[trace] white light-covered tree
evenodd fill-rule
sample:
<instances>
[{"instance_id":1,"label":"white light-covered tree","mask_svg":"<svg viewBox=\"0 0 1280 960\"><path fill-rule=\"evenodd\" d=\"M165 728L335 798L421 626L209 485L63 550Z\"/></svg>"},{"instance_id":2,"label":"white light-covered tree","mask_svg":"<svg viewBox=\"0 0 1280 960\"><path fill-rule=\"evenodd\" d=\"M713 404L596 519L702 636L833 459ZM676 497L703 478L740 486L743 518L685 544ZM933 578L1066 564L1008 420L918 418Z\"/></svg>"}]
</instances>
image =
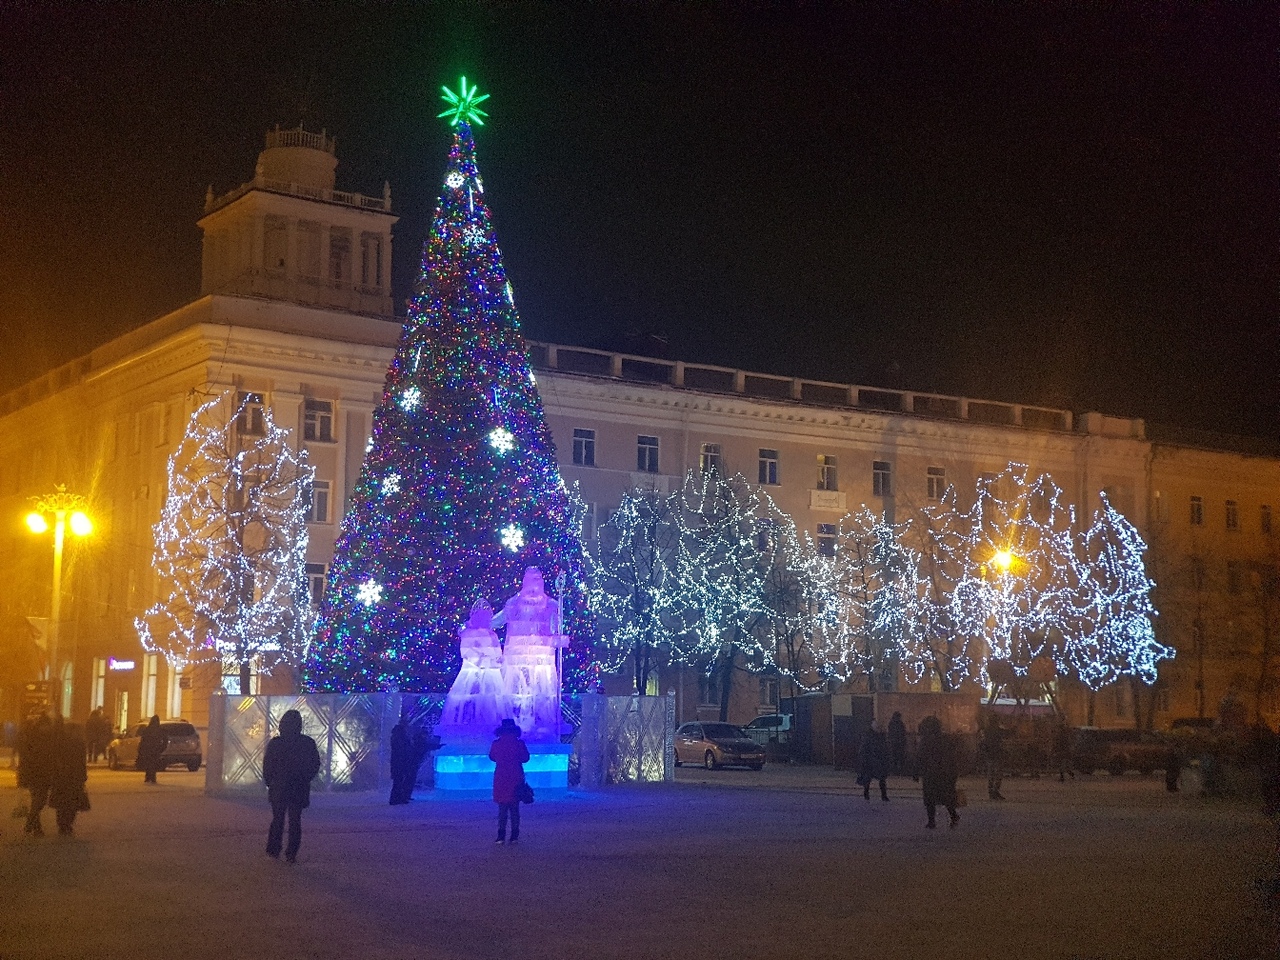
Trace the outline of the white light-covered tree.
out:
<instances>
[{"instance_id":1,"label":"white light-covered tree","mask_svg":"<svg viewBox=\"0 0 1280 960\"><path fill-rule=\"evenodd\" d=\"M1134 526L1111 505L1104 493L1101 506L1089 528L1079 535L1075 557L1074 615L1058 658L1060 670L1071 673L1093 691L1128 676L1149 685L1157 681L1157 663L1174 656L1174 651L1156 641L1153 620L1156 614L1150 599L1154 585L1146 572L1143 558L1147 546Z\"/></svg>"},{"instance_id":2,"label":"white light-covered tree","mask_svg":"<svg viewBox=\"0 0 1280 960\"><path fill-rule=\"evenodd\" d=\"M250 394L242 403L228 392L204 403L193 415L182 440L169 461L167 498L154 532L155 548L153 566L162 598L135 622L145 649L162 654L174 665L216 661L239 671L240 693L248 693L252 663L256 660L264 673L282 664L296 669L303 657L314 625L305 576L306 516L314 475L303 450L295 449L290 431L274 424L269 410Z\"/></svg>"},{"instance_id":3,"label":"white light-covered tree","mask_svg":"<svg viewBox=\"0 0 1280 960\"><path fill-rule=\"evenodd\" d=\"M699 614L689 592L682 588L679 573L681 527L675 496L640 487L627 493L612 516L599 529L599 549L588 557L592 608L601 632L595 648L596 658L604 672L630 672L636 693L645 693L649 676L671 649L673 639L686 634Z\"/></svg>"},{"instance_id":4,"label":"white light-covered tree","mask_svg":"<svg viewBox=\"0 0 1280 960\"><path fill-rule=\"evenodd\" d=\"M714 469L698 475L690 472L675 497L680 527L679 581L688 605L699 612L695 628L673 639L673 660L700 666L717 679L720 689L720 720L727 719L734 674L737 669L768 670L773 664L773 650L758 641L756 634L769 615L765 594L769 552L766 548L770 532L761 521L773 513L771 500L739 475L725 479Z\"/></svg>"},{"instance_id":5,"label":"white light-covered tree","mask_svg":"<svg viewBox=\"0 0 1280 960\"><path fill-rule=\"evenodd\" d=\"M815 546L811 538L801 537L792 519L777 509L769 497L767 504L774 512L761 518L758 539L765 574L762 589L767 615L757 625L757 641L771 650L774 675L790 684L792 695L819 687L824 679L819 668L815 640L833 625L839 615L839 605L828 591Z\"/></svg>"},{"instance_id":6,"label":"white light-covered tree","mask_svg":"<svg viewBox=\"0 0 1280 960\"><path fill-rule=\"evenodd\" d=\"M1032 476L1025 465L1011 463L996 477L979 480L968 545L969 565L953 592L952 614L958 632L970 649L985 648L986 674L990 678L992 662L1007 665L994 676L998 688L1010 669L1016 677L1026 677L1038 660L1037 675L1043 675L1046 662L1061 663L1071 618L1075 574L1074 509L1062 503L1062 492L1048 475Z\"/></svg>"}]
</instances>

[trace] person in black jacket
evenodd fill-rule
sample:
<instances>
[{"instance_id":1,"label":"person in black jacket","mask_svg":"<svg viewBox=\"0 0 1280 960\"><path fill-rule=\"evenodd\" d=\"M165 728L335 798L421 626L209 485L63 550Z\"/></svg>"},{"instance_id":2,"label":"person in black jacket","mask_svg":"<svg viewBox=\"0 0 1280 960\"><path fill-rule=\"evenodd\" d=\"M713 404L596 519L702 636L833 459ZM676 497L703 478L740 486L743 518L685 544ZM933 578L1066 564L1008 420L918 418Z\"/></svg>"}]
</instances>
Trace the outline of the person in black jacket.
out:
<instances>
[{"instance_id":1,"label":"person in black jacket","mask_svg":"<svg viewBox=\"0 0 1280 960\"><path fill-rule=\"evenodd\" d=\"M888 803L886 781L889 771L889 750L886 735L873 723L864 736L861 745L859 756L859 774L857 782L864 787L864 799L869 801L872 781L878 781L881 799Z\"/></svg>"},{"instance_id":2,"label":"person in black jacket","mask_svg":"<svg viewBox=\"0 0 1280 960\"><path fill-rule=\"evenodd\" d=\"M410 802L418 768L420 761L408 718L403 713L397 724L392 728L390 736L390 769L392 782L389 805L402 805Z\"/></svg>"},{"instance_id":3,"label":"person in black jacket","mask_svg":"<svg viewBox=\"0 0 1280 960\"><path fill-rule=\"evenodd\" d=\"M894 775L902 775L907 772L906 758L907 748L907 734L905 725L900 711L895 711L888 725L887 736L890 759L890 772Z\"/></svg>"},{"instance_id":4,"label":"person in black jacket","mask_svg":"<svg viewBox=\"0 0 1280 960\"><path fill-rule=\"evenodd\" d=\"M956 808L957 798L958 762L957 749L954 740L943 734L941 724L936 716L928 716L919 724L918 761L927 816L926 828L936 828L936 808L940 805L946 808L950 817L950 825L953 829L960 819Z\"/></svg>"},{"instance_id":5,"label":"person in black jacket","mask_svg":"<svg viewBox=\"0 0 1280 960\"><path fill-rule=\"evenodd\" d=\"M54 756L54 742L52 722L47 714L42 714L26 723L20 735L18 744L19 762L17 781L18 787L29 790L30 800L24 831L35 836L43 836L41 813L48 800L53 772Z\"/></svg>"},{"instance_id":6,"label":"person in black jacket","mask_svg":"<svg viewBox=\"0 0 1280 960\"><path fill-rule=\"evenodd\" d=\"M87 809L88 801L85 785L87 780L86 747L80 728L59 718L54 724L52 740L52 761L49 798L49 803L56 811L56 818L59 834L69 836L73 834L73 824L80 809Z\"/></svg>"},{"instance_id":7,"label":"person in black jacket","mask_svg":"<svg viewBox=\"0 0 1280 960\"><path fill-rule=\"evenodd\" d=\"M145 771L144 783L157 784L156 772L163 767L162 756L168 744L168 740L161 727L159 717L153 714L148 725L142 732L137 753L137 767Z\"/></svg>"},{"instance_id":8,"label":"person in black jacket","mask_svg":"<svg viewBox=\"0 0 1280 960\"><path fill-rule=\"evenodd\" d=\"M269 830L266 853L276 859L280 855L286 814L288 818L288 843L284 849L286 861L295 863L301 840L301 811L309 805L311 781L320 770L321 762L315 741L302 733L302 717L298 710L287 710L280 719L279 732L268 744L263 765L263 774L273 815Z\"/></svg>"}]
</instances>

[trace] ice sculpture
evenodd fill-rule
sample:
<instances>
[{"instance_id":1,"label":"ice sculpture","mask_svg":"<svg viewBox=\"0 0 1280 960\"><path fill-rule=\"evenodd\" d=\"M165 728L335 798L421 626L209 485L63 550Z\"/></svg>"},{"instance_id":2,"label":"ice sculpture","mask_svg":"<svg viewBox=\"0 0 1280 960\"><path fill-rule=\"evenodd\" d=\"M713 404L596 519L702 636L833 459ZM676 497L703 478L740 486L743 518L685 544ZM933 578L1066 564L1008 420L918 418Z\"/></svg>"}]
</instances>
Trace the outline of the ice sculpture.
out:
<instances>
[{"instance_id":1,"label":"ice sculpture","mask_svg":"<svg viewBox=\"0 0 1280 960\"><path fill-rule=\"evenodd\" d=\"M526 742L559 742L562 726L560 711L560 679L557 667L557 649L568 645L559 631L559 612L557 603L545 593L541 571L535 567L526 568L520 592L506 602L501 613L492 619L495 626L506 625L507 630L501 668L504 690L510 709L510 715L523 730Z\"/></svg>"},{"instance_id":2,"label":"ice sculpture","mask_svg":"<svg viewBox=\"0 0 1280 960\"><path fill-rule=\"evenodd\" d=\"M443 738L487 739L503 718L511 715L502 672L502 653L496 632L492 629L493 613L487 601L479 600L473 605L468 623L459 630L462 667L447 696L440 721L435 732Z\"/></svg>"}]
</instances>

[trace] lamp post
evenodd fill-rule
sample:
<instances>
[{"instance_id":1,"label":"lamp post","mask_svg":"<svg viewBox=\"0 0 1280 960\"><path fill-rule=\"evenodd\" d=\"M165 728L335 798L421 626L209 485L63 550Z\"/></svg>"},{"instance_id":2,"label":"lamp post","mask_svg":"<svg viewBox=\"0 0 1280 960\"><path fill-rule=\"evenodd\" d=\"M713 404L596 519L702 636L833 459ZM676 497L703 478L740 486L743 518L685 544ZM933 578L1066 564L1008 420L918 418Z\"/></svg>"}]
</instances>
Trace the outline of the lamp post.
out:
<instances>
[{"instance_id":1,"label":"lamp post","mask_svg":"<svg viewBox=\"0 0 1280 960\"><path fill-rule=\"evenodd\" d=\"M48 634L49 646L47 676L53 690L56 681L55 711L60 713L64 693L58 669L58 654L63 554L67 526L77 536L87 536L94 528L84 509L88 504L83 496L66 492L65 485L58 485L52 494L35 498L35 509L25 518L29 529L36 534L48 532L50 515L54 523L54 547L51 612Z\"/></svg>"}]
</instances>

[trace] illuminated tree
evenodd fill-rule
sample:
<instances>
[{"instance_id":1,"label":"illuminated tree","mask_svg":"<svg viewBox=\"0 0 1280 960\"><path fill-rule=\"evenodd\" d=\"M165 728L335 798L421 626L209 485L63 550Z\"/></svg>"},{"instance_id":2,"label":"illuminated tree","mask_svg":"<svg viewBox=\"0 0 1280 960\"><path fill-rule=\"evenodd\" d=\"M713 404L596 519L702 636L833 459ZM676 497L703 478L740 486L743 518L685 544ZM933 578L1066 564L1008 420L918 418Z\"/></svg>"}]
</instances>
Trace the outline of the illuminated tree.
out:
<instances>
[{"instance_id":1,"label":"illuminated tree","mask_svg":"<svg viewBox=\"0 0 1280 960\"><path fill-rule=\"evenodd\" d=\"M657 666L659 656L670 652L672 639L687 632L699 613L679 580L679 566L681 529L675 497L650 489L637 489L627 493L612 516L599 528L599 558L592 566L592 608L601 631L595 654L602 669L609 672L630 669L636 693L645 693L650 672Z\"/></svg>"},{"instance_id":2,"label":"illuminated tree","mask_svg":"<svg viewBox=\"0 0 1280 960\"><path fill-rule=\"evenodd\" d=\"M144 648L164 655L173 666L214 661L238 669L241 694L249 693L251 666L256 660L264 673L279 665L300 666L312 625L305 573L307 537L306 514L313 476L303 450L296 450L291 432L274 424L269 410L248 399L238 405L233 394L223 394L202 405L193 415L183 438L168 463L168 494L156 527L153 567L163 598L135 621Z\"/></svg>"},{"instance_id":3,"label":"illuminated tree","mask_svg":"<svg viewBox=\"0 0 1280 960\"><path fill-rule=\"evenodd\" d=\"M374 416L371 442L341 530L305 677L310 689L348 691L397 689L430 692L446 691L459 669L457 632L477 598L496 604L518 591L526 567L539 566L551 593L563 574L564 629L573 638L564 660L565 690L582 691L593 675L581 547L532 371L476 163L471 123L482 123L481 96L463 80L460 94L445 91L455 132L414 298Z\"/></svg>"}]
</instances>

